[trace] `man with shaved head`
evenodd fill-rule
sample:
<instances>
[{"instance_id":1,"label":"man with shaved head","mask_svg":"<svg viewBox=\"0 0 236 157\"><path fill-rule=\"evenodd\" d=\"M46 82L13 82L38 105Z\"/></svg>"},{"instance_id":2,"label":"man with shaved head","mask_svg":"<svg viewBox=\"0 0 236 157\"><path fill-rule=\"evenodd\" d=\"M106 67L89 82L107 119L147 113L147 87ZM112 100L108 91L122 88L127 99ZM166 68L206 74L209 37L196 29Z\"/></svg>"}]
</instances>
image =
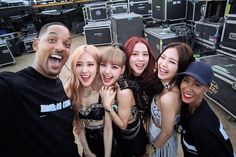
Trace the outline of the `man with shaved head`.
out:
<instances>
[{"instance_id":1,"label":"man with shaved head","mask_svg":"<svg viewBox=\"0 0 236 157\"><path fill-rule=\"evenodd\" d=\"M1 132L0 137L0 156L4 157L79 157L77 147L74 142L73 127L73 119L74 115L71 103L69 99L66 95L61 81L58 76L62 68L68 59L70 52L71 42L71 34L67 27L61 23L56 22L52 23L48 23L41 28L38 38L33 43L33 48L36 52L34 61L32 65L15 73L11 72L4 72L0 73L0 128Z\"/></svg>"}]
</instances>

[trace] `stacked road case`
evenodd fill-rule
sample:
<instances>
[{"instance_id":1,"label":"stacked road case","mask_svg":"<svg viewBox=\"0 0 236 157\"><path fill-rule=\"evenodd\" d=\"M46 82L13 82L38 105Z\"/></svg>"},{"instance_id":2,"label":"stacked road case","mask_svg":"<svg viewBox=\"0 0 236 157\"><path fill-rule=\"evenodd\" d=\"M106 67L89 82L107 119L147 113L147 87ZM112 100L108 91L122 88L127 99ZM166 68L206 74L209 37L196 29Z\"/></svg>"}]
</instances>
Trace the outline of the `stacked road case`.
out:
<instances>
[{"instance_id":1,"label":"stacked road case","mask_svg":"<svg viewBox=\"0 0 236 157\"><path fill-rule=\"evenodd\" d=\"M182 20L186 19L187 0L152 0L152 18L158 21L168 21L166 20L173 21Z\"/></svg>"},{"instance_id":2,"label":"stacked road case","mask_svg":"<svg viewBox=\"0 0 236 157\"><path fill-rule=\"evenodd\" d=\"M111 16L115 14L129 13L128 12L128 8L127 3L113 3L115 4L110 4L109 7L110 8L109 10L110 12L109 11L109 16Z\"/></svg>"},{"instance_id":3,"label":"stacked road case","mask_svg":"<svg viewBox=\"0 0 236 157\"><path fill-rule=\"evenodd\" d=\"M236 55L236 14L228 14L225 20L224 27L223 25L223 30L222 34L220 47L225 50L227 51L231 51L235 53L233 54Z\"/></svg>"},{"instance_id":4,"label":"stacked road case","mask_svg":"<svg viewBox=\"0 0 236 157\"><path fill-rule=\"evenodd\" d=\"M199 20L204 18L206 9L206 0L197 0L199 1L188 0L187 9L187 15L186 20L192 22L199 21Z\"/></svg>"},{"instance_id":5,"label":"stacked road case","mask_svg":"<svg viewBox=\"0 0 236 157\"><path fill-rule=\"evenodd\" d=\"M111 20L112 24L113 36L114 43L119 43L124 44L130 37L135 36L139 36L143 37L144 31L144 27L143 22L142 15L137 14L133 13L129 13L127 14L120 14L112 15Z\"/></svg>"},{"instance_id":6,"label":"stacked road case","mask_svg":"<svg viewBox=\"0 0 236 157\"><path fill-rule=\"evenodd\" d=\"M155 58L157 58L157 57L167 45L172 42L182 41L183 39L182 37L178 37L175 33L167 29L163 29L159 27L156 27L152 28L147 28L144 30L145 34L145 38L149 41L150 45L152 48L153 49Z\"/></svg>"},{"instance_id":7,"label":"stacked road case","mask_svg":"<svg viewBox=\"0 0 236 157\"><path fill-rule=\"evenodd\" d=\"M108 18L108 13L107 15L108 11L107 4L106 2L98 2L100 3L95 3L85 4L83 8L84 21L87 23L89 22L93 22L107 20Z\"/></svg>"},{"instance_id":8,"label":"stacked road case","mask_svg":"<svg viewBox=\"0 0 236 157\"><path fill-rule=\"evenodd\" d=\"M229 56L227 56L223 54L216 54L216 55L200 57L200 60L204 61L210 64L213 70L214 74L213 80L210 88L210 92L206 93L207 97L214 101L217 104L232 116L236 119L236 109L235 105L236 99L235 94L236 96L236 59ZM217 52L221 53L220 51Z\"/></svg>"},{"instance_id":9,"label":"stacked road case","mask_svg":"<svg viewBox=\"0 0 236 157\"><path fill-rule=\"evenodd\" d=\"M87 45L88 44L99 45L103 45L112 44L113 42L112 38L111 21L109 20L105 21L103 21L92 23L90 23L84 26L84 31Z\"/></svg>"},{"instance_id":10,"label":"stacked road case","mask_svg":"<svg viewBox=\"0 0 236 157\"><path fill-rule=\"evenodd\" d=\"M150 18L151 16L152 11L151 8L151 0L128 0L128 4L129 12L131 12L142 15L144 19L145 18Z\"/></svg>"},{"instance_id":11,"label":"stacked road case","mask_svg":"<svg viewBox=\"0 0 236 157\"><path fill-rule=\"evenodd\" d=\"M86 24L83 28L86 41L87 44L100 45L105 45L112 44L113 42L111 26L111 22L109 18L109 14L108 3L106 2L100 2L96 3L91 3L87 4L83 7L83 11L84 17Z\"/></svg>"},{"instance_id":12,"label":"stacked road case","mask_svg":"<svg viewBox=\"0 0 236 157\"><path fill-rule=\"evenodd\" d=\"M206 95L217 104L221 107L233 117L236 119L236 108L235 104L236 100L235 94L236 96L236 40L236 15L234 14L228 14L225 20L223 28L220 47L216 49L217 53L218 54L210 56L204 57L200 57L199 59L204 61L210 64L214 72L214 76L212 84L210 90Z\"/></svg>"},{"instance_id":13,"label":"stacked road case","mask_svg":"<svg viewBox=\"0 0 236 157\"><path fill-rule=\"evenodd\" d=\"M195 25L195 31L194 29L195 39L204 43L207 44L213 48L216 48L220 41L223 25L223 23L221 23L205 22L197 21Z\"/></svg>"},{"instance_id":14,"label":"stacked road case","mask_svg":"<svg viewBox=\"0 0 236 157\"><path fill-rule=\"evenodd\" d=\"M23 40L23 41L25 48L26 52L30 52L28 53L33 52L34 52L33 46L33 42L36 38L37 37L37 33L33 33L35 34L30 34L26 36Z\"/></svg>"},{"instance_id":15,"label":"stacked road case","mask_svg":"<svg viewBox=\"0 0 236 157\"><path fill-rule=\"evenodd\" d=\"M0 67L6 65L15 63L15 60L10 50L7 45L8 44L1 44L0 42Z\"/></svg>"},{"instance_id":16,"label":"stacked road case","mask_svg":"<svg viewBox=\"0 0 236 157\"><path fill-rule=\"evenodd\" d=\"M23 53L23 49L21 47L21 41L17 32L12 32L14 33L9 33L1 35L0 36L0 42L5 42L11 52L14 57L19 56Z\"/></svg>"}]
</instances>

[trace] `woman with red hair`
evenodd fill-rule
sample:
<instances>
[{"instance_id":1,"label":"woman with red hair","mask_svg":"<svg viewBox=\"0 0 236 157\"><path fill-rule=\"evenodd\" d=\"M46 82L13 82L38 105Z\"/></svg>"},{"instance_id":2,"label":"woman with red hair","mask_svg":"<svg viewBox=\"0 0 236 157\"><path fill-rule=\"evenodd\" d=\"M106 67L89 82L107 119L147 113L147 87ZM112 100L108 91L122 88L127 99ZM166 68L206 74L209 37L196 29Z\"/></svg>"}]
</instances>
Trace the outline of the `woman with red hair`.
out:
<instances>
[{"instance_id":1,"label":"woman with red hair","mask_svg":"<svg viewBox=\"0 0 236 157\"><path fill-rule=\"evenodd\" d=\"M150 103L153 96L153 94L151 93L147 93L146 86L147 88L148 83L152 77L155 67L155 59L152 48L150 46L147 40L142 37L132 36L134 37L129 38L124 45L124 50L127 59L125 64L126 66L125 77L132 88L134 95L139 114L142 119L143 123L145 123L148 116Z\"/></svg>"}]
</instances>

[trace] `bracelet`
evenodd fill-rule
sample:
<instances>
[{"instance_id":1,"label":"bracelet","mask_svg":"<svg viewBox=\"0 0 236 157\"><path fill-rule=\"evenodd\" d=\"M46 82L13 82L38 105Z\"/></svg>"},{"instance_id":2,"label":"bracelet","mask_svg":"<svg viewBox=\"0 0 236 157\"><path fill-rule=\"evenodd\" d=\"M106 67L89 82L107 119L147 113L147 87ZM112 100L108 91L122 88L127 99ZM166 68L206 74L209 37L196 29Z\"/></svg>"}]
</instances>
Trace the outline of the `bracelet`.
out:
<instances>
[{"instance_id":1,"label":"bracelet","mask_svg":"<svg viewBox=\"0 0 236 157\"><path fill-rule=\"evenodd\" d=\"M156 149L156 148L154 144L152 142L151 146L152 146L155 151Z\"/></svg>"},{"instance_id":2,"label":"bracelet","mask_svg":"<svg viewBox=\"0 0 236 157\"><path fill-rule=\"evenodd\" d=\"M105 109L105 111L109 112L109 113L114 111L114 110L111 106L109 109Z\"/></svg>"}]
</instances>

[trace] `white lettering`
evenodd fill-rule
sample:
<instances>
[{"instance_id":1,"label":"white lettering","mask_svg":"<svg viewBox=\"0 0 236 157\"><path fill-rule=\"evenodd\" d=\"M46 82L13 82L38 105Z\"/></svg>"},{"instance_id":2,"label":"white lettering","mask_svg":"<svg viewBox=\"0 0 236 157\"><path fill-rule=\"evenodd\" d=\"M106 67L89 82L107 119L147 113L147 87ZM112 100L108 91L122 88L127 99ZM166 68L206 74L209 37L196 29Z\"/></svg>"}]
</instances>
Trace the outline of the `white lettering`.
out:
<instances>
[{"instance_id":1,"label":"white lettering","mask_svg":"<svg viewBox=\"0 0 236 157\"><path fill-rule=\"evenodd\" d=\"M50 112L58 111L68 107L71 106L71 103L69 99L62 102L60 102L53 104L44 104L40 105L40 109L41 107L40 111L41 113Z\"/></svg>"},{"instance_id":2,"label":"white lettering","mask_svg":"<svg viewBox=\"0 0 236 157\"><path fill-rule=\"evenodd\" d=\"M63 102L63 108L67 108L67 107L71 106L71 104L70 100L67 100Z\"/></svg>"}]
</instances>

